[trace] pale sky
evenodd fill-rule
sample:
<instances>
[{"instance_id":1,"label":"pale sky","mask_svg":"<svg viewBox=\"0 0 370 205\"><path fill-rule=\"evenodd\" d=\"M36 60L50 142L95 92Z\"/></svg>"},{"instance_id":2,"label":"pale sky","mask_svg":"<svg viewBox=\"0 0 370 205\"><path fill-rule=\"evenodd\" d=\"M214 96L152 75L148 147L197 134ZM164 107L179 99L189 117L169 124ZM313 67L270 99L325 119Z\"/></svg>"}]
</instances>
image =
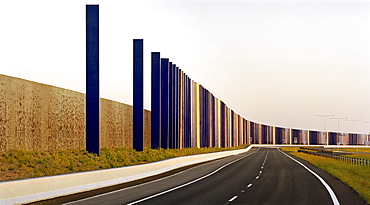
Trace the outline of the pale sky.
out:
<instances>
[{"instance_id":1,"label":"pale sky","mask_svg":"<svg viewBox=\"0 0 370 205\"><path fill-rule=\"evenodd\" d=\"M340 132L351 132L370 133L370 1L228 1L187 1L183 0L169 1L102 1L97 0L87 1L66 0L60 1L41 0L29 1L15 1L0 0L0 62L1 74L12 76L85 93L85 4L100 4L100 83L101 97L125 103L132 104L132 40L138 38L144 38L145 108L150 110L150 52L161 52L161 57L169 58L194 80L201 84L235 111L246 119L269 125L301 129L324 130L324 118L315 116L333 114L337 117L346 117L350 120L362 119L353 126L353 122L340 120ZM327 119L327 131L338 131L337 120Z\"/></svg>"}]
</instances>

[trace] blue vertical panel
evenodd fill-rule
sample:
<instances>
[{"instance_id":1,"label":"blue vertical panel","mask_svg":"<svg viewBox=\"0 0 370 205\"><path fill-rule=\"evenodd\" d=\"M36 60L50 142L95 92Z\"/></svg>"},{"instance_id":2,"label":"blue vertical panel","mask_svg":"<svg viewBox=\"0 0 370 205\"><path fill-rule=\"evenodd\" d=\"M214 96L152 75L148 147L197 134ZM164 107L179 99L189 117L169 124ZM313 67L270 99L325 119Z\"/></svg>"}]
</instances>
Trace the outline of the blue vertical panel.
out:
<instances>
[{"instance_id":1,"label":"blue vertical panel","mask_svg":"<svg viewBox=\"0 0 370 205\"><path fill-rule=\"evenodd\" d=\"M234 112L235 111L231 110L231 117L230 115L231 122L231 126L230 124L231 128L231 140L230 145L231 147L234 146L235 131L234 126L235 128L234 123Z\"/></svg>"},{"instance_id":2,"label":"blue vertical panel","mask_svg":"<svg viewBox=\"0 0 370 205\"><path fill-rule=\"evenodd\" d=\"M181 143L182 139L179 138L183 135L179 134L181 133L180 121L184 122L183 121L181 118L182 117L181 115L182 103L180 103L181 99L182 87L181 82L182 74L181 76L181 71L178 67L176 68L177 72L177 86L178 84L177 102L178 106L177 107L177 142L177 148L179 149L181 146L182 148Z\"/></svg>"},{"instance_id":3,"label":"blue vertical panel","mask_svg":"<svg viewBox=\"0 0 370 205\"><path fill-rule=\"evenodd\" d=\"M255 124L256 130L256 142L257 144L261 144L262 140L262 128L261 124Z\"/></svg>"},{"instance_id":4,"label":"blue vertical panel","mask_svg":"<svg viewBox=\"0 0 370 205\"><path fill-rule=\"evenodd\" d=\"M199 128L196 129L199 129L199 133L200 147L203 147L202 143L205 141L202 139L203 135L203 123L204 125L203 116L203 101L202 101L203 99L202 92L203 94L202 85L199 85L199 94L198 92L199 98L199 122L200 120Z\"/></svg>"},{"instance_id":5,"label":"blue vertical panel","mask_svg":"<svg viewBox=\"0 0 370 205\"><path fill-rule=\"evenodd\" d=\"M248 144L248 139L247 138L248 134L246 133L248 133L247 120L243 118L244 131L243 144Z\"/></svg>"},{"instance_id":6,"label":"blue vertical panel","mask_svg":"<svg viewBox=\"0 0 370 205\"><path fill-rule=\"evenodd\" d=\"M299 144L300 138L300 130L294 129L292 129L292 144Z\"/></svg>"},{"instance_id":7,"label":"blue vertical panel","mask_svg":"<svg viewBox=\"0 0 370 205\"><path fill-rule=\"evenodd\" d=\"M225 125L225 147L228 147L229 145L229 136L230 132L229 127L229 110L227 106L225 104L225 113L224 111L225 119L224 123Z\"/></svg>"},{"instance_id":8,"label":"blue vertical panel","mask_svg":"<svg viewBox=\"0 0 370 205\"><path fill-rule=\"evenodd\" d=\"M185 74L186 82L186 95L185 99L186 103L185 117L186 121L185 133L186 143L187 141L186 148L192 147L191 146L191 131L192 127L191 120L191 113L192 115L191 108L191 87L191 82L190 78L186 75Z\"/></svg>"},{"instance_id":9,"label":"blue vertical panel","mask_svg":"<svg viewBox=\"0 0 370 205\"><path fill-rule=\"evenodd\" d=\"M206 91L204 87L202 85L201 89L202 90L201 104L201 111L202 115L201 120L201 129L202 127L201 136L201 147L206 147L206 124L207 126L206 119L206 100L205 102Z\"/></svg>"},{"instance_id":10,"label":"blue vertical panel","mask_svg":"<svg viewBox=\"0 0 370 205\"><path fill-rule=\"evenodd\" d=\"M187 134L188 122L188 112L187 108L189 100L188 102L188 100L187 85L188 84L187 77L185 73L183 73L183 91L184 89L183 98L184 107L183 114L184 119L183 117L184 122L183 127L183 137L184 143L183 147L186 148L188 148L188 138Z\"/></svg>"},{"instance_id":11,"label":"blue vertical panel","mask_svg":"<svg viewBox=\"0 0 370 205\"><path fill-rule=\"evenodd\" d=\"M255 137L256 139L255 134L255 123L251 121L250 124L250 132L251 144L256 144Z\"/></svg>"},{"instance_id":12,"label":"blue vertical panel","mask_svg":"<svg viewBox=\"0 0 370 205\"><path fill-rule=\"evenodd\" d=\"M100 104L99 81L99 5L86 5L86 151L93 153L100 154Z\"/></svg>"},{"instance_id":13,"label":"blue vertical panel","mask_svg":"<svg viewBox=\"0 0 370 205\"><path fill-rule=\"evenodd\" d=\"M356 143L355 134L351 134L350 132L349 137L349 145L355 145Z\"/></svg>"},{"instance_id":14,"label":"blue vertical panel","mask_svg":"<svg viewBox=\"0 0 370 205\"><path fill-rule=\"evenodd\" d=\"M175 149L175 144L176 122L175 116L176 108L176 79L175 77L176 73L175 68L176 64L172 64L172 70L171 68L172 74L171 76L172 80L172 87L171 85L172 91L172 117L171 130L172 128L171 137L171 148L174 149Z\"/></svg>"},{"instance_id":15,"label":"blue vertical panel","mask_svg":"<svg viewBox=\"0 0 370 205\"><path fill-rule=\"evenodd\" d=\"M217 121L216 122L217 117L216 119L217 112L216 114L215 110L217 106L216 105L217 101L216 101L214 96L212 94L211 101L211 113L213 121L212 124L212 137L211 135L212 139L212 147L215 147L216 145L216 139L217 141L216 136L217 136L216 134L218 130L217 129L217 125L216 127Z\"/></svg>"},{"instance_id":16,"label":"blue vertical panel","mask_svg":"<svg viewBox=\"0 0 370 205\"><path fill-rule=\"evenodd\" d=\"M329 137L328 135L329 141L329 145L337 145L337 133L330 132L328 133Z\"/></svg>"},{"instance_id":17,"label":"blue vertical panel","mask_svg":"<svg viewBox=\"0 0 370 205\"><path fill-rule=\"evenodd\" d=\"M179 139L180 136L179 131L179 105L180 107L179 98L180 89L179 84L179 70L177 66L176 68L176 65L173 66L174 70L174 85L175 83L174 98L175 103L174 110L174 122L175 120L174 127L174 148L178 149L180 140Z\"/></svg>"},{"instance_id":18,"label":"blue vertical panel","mask_svg":"<svg viewBox=\"0 0 370 205\"><path fill-rule=\"evenodd\" d=\"M225 105L223 101L221 101L221 105L220 110L221 114L220 118L221 117L220 121L221 123L221 137L220 135L221 143L221 147L225 148L226 146L225 142L226 136L226 132L225 111L226 113Z\"/></svg>"},{"instance_id":19,"label":"blue vertical panel","mask_svg":"<svg viewBox=\"0 0 370 205\"><path fill-rule=\"evenodd\" d=\"M261 139L262 143L263 144L267 144L267 126L266 125L262 125L262 141Z\"/></svg>"},{"instance_id":20,"label":"blue vertical panel","mask_svg":"<svg viewBox=\"0 0 370 205\"><path fill-rule=\"evenodd\" d=\"M199 140L199 147L203 147L203 144L201 143L204 143L203 134L204 128L203 130L204 125L203 106L203 89L202 85L199 84L199 90L198 97L199 95L198 99L199 109L199 125L198 123L199 128L197 128L198 132L199 132L199 136L197 140Z\"/></svg>"},{"instance_id":21,"label":"blue vertical panel","mask_svg":"<svg viewBox=\"0 0 370 205\"><path fill-rule=\"evenodd\" d=\"M310 138L310 145L318 145L318 132L316 131L309 131L310 133L309 132Z\"/></svg>"},{"instance_id":22,"label":"blue vertical panel","mask_svg":"<svg viewBox=\"0 0 370 205\"><path fill-rule=\"evenodd\" d=\"M182 102L179 101L181 101L182 87L181 80L182 78L181 71L177 66L177 77L178 81L177 86L178 84L177 102L178 106L177 107L177 147L178 149L183 146L181 146L181 141L184 139L180 139L182 135L181 132L182 131L180 125L180 121L184 122L183 121L182 116L181 117Z\"/></svg>"},{"instance_id":23,"label":"blue vertical panel","mask_svg":"<svg viewBox=\"0 0 370 205\"><path fill-rule=\"evenodd\" d=\"M206 119L206 136L205 134L206 142L206 147L210 147L210 125L211 127L210 122L210 113L209 96L209 92L210 91L206 90L205 99L205 107L206 115L205 113Z\"/></svg>"},{"instance_id":24,"label":"blue vertical panel","mask_svg":"<svg viewBox=\"0 0 370 205\"><path fill-rule=\"evenodd\" d=\"M144 132L143 125L144 121L143 92L143 39L134 39L133 42L133 148L137 151L144 151Z\"/></svg>"},{"instance_id":25,"label":"blue vertical panel","mask_svg":"<svg viewBox=\"0 0 370 205\"><path fill-rule=\"evenodd\" d=\"M282 144L283 135L282 130L282 128L278 127L276 127L275 130L275 143L278 144Z\"/></svg>"},{"instance_id":26,"label":"blue vertical panel","mask_svg":"<svg viewBox=\"0 0 370 205\"><path fill-rule=\"evenodd\" d=\"M208 89L207 91L204 87L204 94L203 92L204 99L203 97L204 107L203 106L204 114L204 135L203 133L204 139L204 147L208 147L209 145L209 131L208 133L209 121L208 123L209 119L208 110L209 109L208 104Z\"/></svg>"},{"instance_id":27,"label":"blue vertical panel","mask_svg":"<svg viewBox=\"0 0 370 205\"><path fill-rule=\"evenodd\" d=\"M151 147L152 149L156 149L160 148L160 144L161 124L161 79L160 58L160 53L158 52L152 52L151 61L151 116Z\"/></svg>"},{"instance_id":28,"label":"blue vertical panel","mask_svg":"<svg viewBox=\"0 0 370 205\"><path fill-rule=\"evenodd\" d=\"M184 84L185 80L183 71L180 68L179 71L179 80L180 78L179 85L180 89L179 96L179 105L180 103L179 111L180 109L179 116L179 127L180 139L179 148L183 148L185 143L184 133L185 121L184 110L185 112L185 99L184 101L185 88Z\"/></svg>"},{"instance_id":29,"label":"blue vertical panel","mask_svg":"<svg viewBox=\"0 0 370 205\"><path fill-rule=\"evenodd\" d=\"M161 141L161 148L167 149L168 147L168 136L169 132L168 128L169 118L169 100L168 96L169 92L168 90L169 86L169 68L168 70L169 63L169 59L161 59Z\"/></svg>"},{"instance_id":30,"label":"blue vertical panel","mask_svg":"<svg viewBox=\"0 0 370 205\"><path fill-rule=\"evenodd\" d=\"M210 91L206 90L205 97L205 109L206 115L205 113L206 127L206 132L205 136L206 140L206 145L204 146L209 147L210 147L210 128L209 130L210 126L210 112L209 114L210 109L208 108L210 108L209 103L209 92Z\"/></svg>"},{"instance_id":31,"label":"blue vertical panel","mask_svg":"<svg viewBox=\"0 0 370 205\"><path fill-rule=\"evenodd\" d=\"M224 147L224 116L223 101L220 100L220 114L219 119L220 123L219 127L220 125L220 131L219 136L220 134L219 138L220 137L219 147Z\"/></svg>"},{"instance_id":32,"label":"blue vertical panel","mask_svg":"<svg viewBox=\"0 0 370 205\"><path fill-rule=\"evenodd\" d=\"M184 148L188 148L191 147L191 140L190 136L191 132L191 98L190 85L190 81L187 75L185 73L185 98L184 96L185 104L185 121L186 123L184 129L185 134L184 135L186 143L184 147Z\"/></svg>"},{"instance_id":33,"label":"blue vertical panel","mask_svg":"<svg viewBox=\"0 0 370 205\"><path fill-rule=\"evenodd\" d=\"M173 104L174 102L173 111L173 135L172 148L176 149L177 148L176 143L177 145L177 106L178 108L177 99L177 93L178 89L177 84L177 75L176 64L173 64L173 68L172 66L173 72Z\"/></svg>"},{"instance_id":34,"label":"blue vertical panel","mask_svg":"<svg viewBox=\"0 0 370 205\"><path fill-rule=\"evenodd\" d=\"M169 98L169 102L168 106L169 110L169 124L168 122L169 130L169 135L168 144L168 148L173 149L173 112L174 103L173 100L173 89L174 91L173 82L173 66L171 61L169 64L169 88L168 86L169 92L168 96Z\"/></svg>"}]
</instances>

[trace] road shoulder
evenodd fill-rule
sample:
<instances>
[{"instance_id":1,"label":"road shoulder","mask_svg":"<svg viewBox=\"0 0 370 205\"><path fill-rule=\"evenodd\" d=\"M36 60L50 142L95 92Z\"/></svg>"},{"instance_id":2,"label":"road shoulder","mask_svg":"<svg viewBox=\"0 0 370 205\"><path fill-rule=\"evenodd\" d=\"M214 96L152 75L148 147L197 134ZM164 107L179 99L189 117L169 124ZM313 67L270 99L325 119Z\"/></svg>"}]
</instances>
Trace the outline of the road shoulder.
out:
<instances>
[{"instance_id":1,"label":"road shoulder","mask_svg":"<svg viewBox=\"0 0 370 205\"><path fill-rule=\"evenodd\" d=\"M323 178L332 189L335 193L341 205L342 204L361 205L365 205L367 204L364 199L362 199L358 193L352 188L337 178L333 176L327 172L315 166L310 163L287 152L284 153L286 153L290 156L302 163L316 173Z\"/></svg>"}]
</instances>

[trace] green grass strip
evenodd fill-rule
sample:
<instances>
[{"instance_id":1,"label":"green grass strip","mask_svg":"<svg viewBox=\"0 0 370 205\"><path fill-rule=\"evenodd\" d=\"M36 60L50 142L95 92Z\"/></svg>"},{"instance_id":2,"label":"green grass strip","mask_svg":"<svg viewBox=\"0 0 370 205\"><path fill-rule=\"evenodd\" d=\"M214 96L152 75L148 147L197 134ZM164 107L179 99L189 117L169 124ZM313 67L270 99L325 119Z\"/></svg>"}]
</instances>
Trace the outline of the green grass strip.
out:
<instances>
[{"instance_id":1,"label":"green grass strip","mask_svg":"<svg viewBox=\"0 0 370 205\"><path fill-rule=\"evenodd\" d=\"M142 152L138 152L133 149L123 148L116 148L110 149L102 148L100 157L95 154L89 153L85 150L68 150L52 152L32 151L15 150L8 152L0 153L0 181L7 181L57 175L104 169L116 168L153 162L177 157L216 152L231 150L242 149L247 147L247 145L242 145L242 146L226 148L197 148L175 149L151 149L147 148Z\"/></svg>"}]
</instances>

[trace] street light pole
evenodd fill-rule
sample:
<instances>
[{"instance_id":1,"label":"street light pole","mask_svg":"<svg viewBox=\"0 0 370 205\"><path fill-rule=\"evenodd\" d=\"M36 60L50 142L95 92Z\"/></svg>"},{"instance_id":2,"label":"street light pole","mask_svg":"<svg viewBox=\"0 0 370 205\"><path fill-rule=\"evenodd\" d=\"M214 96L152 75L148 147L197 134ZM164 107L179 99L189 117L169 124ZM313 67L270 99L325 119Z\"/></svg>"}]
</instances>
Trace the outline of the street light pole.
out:
<instances>
[{"instance_id":1,"label":"street light pole","mask_svg":"<svg viewBox=\"0 0 370 205\"><path fill-rule=\"evenodd\" d=\"M332 115L315 115L319 117L324 117L324 127L326 135L326 140L325 138L326 142L324 142L328 145L329 140L328 139L328 134L326 130L326 119L329 117L336 116L334 114Z\"/></svg>"},{"instance_id":2,"label":"street light pole","mask_svg":"<svg viewBox=\"0 0 370 205\"><path fill-rule=\"evenodd\" d=\"M344 118L336 118L332 117L329 119L337 119L338 121L338 137L341 139L339 140L341 144L343 141L343 137L341 133L340 132L340 120L343 119L348 119L346 117Z\"/></svg>"},{"instance_id":3,"label":"street light pole","mask_svg":"<svg viewBox=\"0 0 370 205\"><path fill-rule=\"evenodd\" d=\"M353 135L355 132L355 122L358 121L363 121L360 119L356 119L358 120L345 120L348 121L352 121L353 123ZM356 133L356 145L358 145L358 136Z\"/></svg>"},{"instance_id":4,"label":"street light pole","mask_svg":"<svg viewBox=\"0 0 370 205\"><path fill-rule=\"evenodd\" d=\"M345 121L352 121L353 123L353 134L355 131L355 122L358 121L362 121L362 119L352 120L345 119L347 120Z\"/></svg>"},{"instance_id":5,"label":"street light pole","mask_svg":"<svg viewBox=\"0 0 370 205\"><path fill-rule=\"evenodd\" d=\"M369 143L369 139L370 131L367 135L366 133L366 139L365 146L367 142L368 143ZM363 123L370 123L370 122L363 121Z\"/></svg>"}]
</instances>

